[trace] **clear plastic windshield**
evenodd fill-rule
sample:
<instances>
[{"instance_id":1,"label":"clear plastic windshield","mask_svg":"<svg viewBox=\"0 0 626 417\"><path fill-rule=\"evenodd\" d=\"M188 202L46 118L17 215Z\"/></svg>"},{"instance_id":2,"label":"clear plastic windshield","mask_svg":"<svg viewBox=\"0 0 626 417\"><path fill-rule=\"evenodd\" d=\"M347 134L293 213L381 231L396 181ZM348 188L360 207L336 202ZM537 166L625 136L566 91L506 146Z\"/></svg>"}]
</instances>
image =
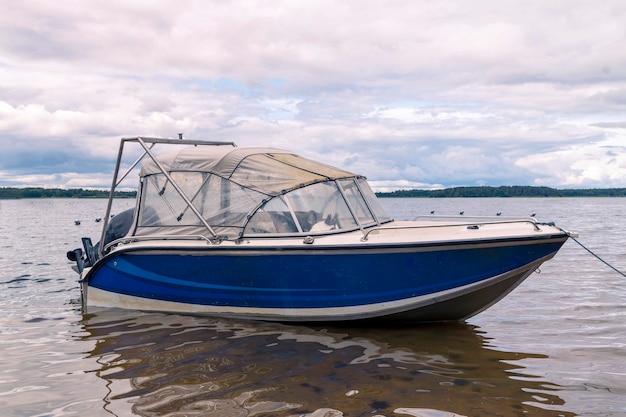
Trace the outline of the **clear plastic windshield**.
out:
<instances>
[{"instance_id":1,"label":"clear plastic windshield","mask_svg":"<svg viewBox=\"0 0 626 417\"><path fill-rule=\"evenodd\" d=\"M268 201L253 215L245 229L245 234L270 233L304 233L308 234L325 233L333 231L352 230L359 227L337 183L333 181L328 181L310 185L287 193ZM367 207L363 199L358 192L353 180L346 180L345 185L351 187L349 200L362 211L357 211L371 224L373 220L371 214L365 214Z\"/></svg>"},{"instance_id":2,"label":"clear plastic windshield","mask_svg":"<svg viewBox=\"0 0 626 417\"><path fill-rule=\"evenodd\" d=\"M358 220L361 226L366 226L374 224L375 220L357 186L357 185L353 179L348 179L339 181L350 206Z\"/></svg>"},{"instance_id":3,"label":"clear plastic windshield","mask_svg":"<svg viewBox=\"0 0 626 417\"><path fill-rule=\"evenodd\" d=\"M199 172L171 172L171 177L207 224L221 236L229 238L264 234L323 234L372 226L388 219L365 180L354 178L319 182L272 197L214 174ZM194 211L187 204L169 180L162 173L144 177L141 203L136 231L136 235L207 235L207 229Z\"/></svg>"},{"instance_id":4,"label":"clear plastic windshield","mask_svg":"<svg viewBox=\"0 0 626 417\"><path fill-rule=\"evenodd\" d=\"M385 211L378 200L374 192L371 188L367 182L365 178L357 178L358 187L366 201L369 208L374 215L378 223L384 223L392 220L391 218Z\"/></svg>"},{"instance_id":5,"label":"clear plastic windshield","mask_svg":"<svg viewBox=\"0 0 626 417\"><path fill-rule=\"evenodd\" d=\"M170 175L208 224L228 236L235 237L239 235L245 225L248 216L267 196L212 174L197 172L174 172ZM198 234L205 235L207 231L200 220L163 174L156 174L145 177L142 192L143 199L138 222L137 234L144 235L161 233L172 234ZM177 225L179 233L172 227Z\"/></svg>"}]
</instances>

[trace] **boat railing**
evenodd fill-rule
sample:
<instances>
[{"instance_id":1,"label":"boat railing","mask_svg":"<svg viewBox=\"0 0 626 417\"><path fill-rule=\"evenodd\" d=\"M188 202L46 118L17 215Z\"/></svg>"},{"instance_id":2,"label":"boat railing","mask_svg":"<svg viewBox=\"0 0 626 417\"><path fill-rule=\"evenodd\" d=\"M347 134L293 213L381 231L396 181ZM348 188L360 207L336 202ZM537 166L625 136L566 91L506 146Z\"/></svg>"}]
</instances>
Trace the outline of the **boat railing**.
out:
<instances>
[{"instance_id":1,"label":"boat railing","mask_svg":"<svg viewBox=\"0 0 626 417\"><path fill-rule=\"evenodd\" d=\"M128 236L117 239L107 244L103 249L103 253L107 253L111 248L116 246L120 244L127 244L132 242L149 241L158 241L175 240L204 241L208 244L214 244L222 241L223 239L219 240L215 240L206 236L200 235L182 235L178 236L166 235L156 235L154 236Z\"/></svg>"},{"instance_id":2,"label":"boat railing","mask_svg":"<svg viewBox=\"0 0 626 417\"><path fill-rule=\"evenodd\" d=\"M517 221L526 222L530 222L537 223L537 221L534 217L522 216L478 216L470 215L472 216L464 215L441 215L427 214L425 215L419 215L413 218L413 221L427 220L443 220L447 219L456 220L460 220L464 221L471 220L494 222L498 223L501 222L519 222Z\"/></svg>"},{"instance_id":3,"label":"boat railing","mask_svg":"<svg viewBox=\"0 0 626 417\"><path fill-rule=\"evenodd\" d=\"M443 216L425 215L415 217L413 221L417 221L425 219L428 220L440 221L446 219L455 221L443 223L407 225L391 226L376 226L365 231L361 241L366 242L370 234L374 232L395 231L399 230L420 229L444 228L457 227L466 227L469 229L478 229L482 226L489 225L498 225L507 224L526 223L531 225L535 231L541 231L538 221L531 217L505 217L483 216L473 216L469 217L463 216ZM476 221L467 221L469 220L478 220Z\"/></svg>"}]
</instances>

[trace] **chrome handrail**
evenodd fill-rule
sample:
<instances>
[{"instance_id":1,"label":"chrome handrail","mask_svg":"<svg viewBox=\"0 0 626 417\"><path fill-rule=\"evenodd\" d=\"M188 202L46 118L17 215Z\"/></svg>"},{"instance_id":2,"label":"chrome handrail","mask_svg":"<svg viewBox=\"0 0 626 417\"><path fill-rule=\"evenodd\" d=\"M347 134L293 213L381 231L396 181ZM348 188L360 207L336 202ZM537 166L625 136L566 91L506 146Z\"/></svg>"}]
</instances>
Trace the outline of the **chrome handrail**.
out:
<instances>
[{"instance_id":1,"label":"chrome handrail","mask_svg":"<svg viewBox=\"0 0 626 417\"><path fill-rule=\"evenodd\" d=\"M531 221L536 222L536 219L534 217L520 216L490 216L458 215L440 215L427 214L423 215L419 215L413 218L414 222L420 219L435 219L439 220L444 219L461 219L465 220L469 219L490 220L504 220L509 221L513 220L524 221Z\"/></svg>"},{"instance_id":2,"label":"chrome handrail","mask_svg":"<svg viewBox=\"0 0 626 417\"><path fill-rule=\"evenodd\" d=\"M505 218L501 221L499 217L497 221L466 222L441 224L419 225L384 226L377 226L368 230L360 240L364 242L367 241L369 234L375 231L384 231L410 229L447 228L445 227L474 226L523 223L528 223L532 225L535 231L541 231L536 220L532 218ZM492 216L476 216L472 218L480 218L484 220L493 219L495 218ZM446 218L460 218L460 216L433 216L431 217ZM425 216L419 216L415 218L425 217Z\"/></svg>"},{"instance_id":3,"label":"chrome handrail","mask_svg":"<svg viewBox=\"0 0 626 417\"><path fill-rule=\"evenodd\" d=\"M115 240L107 244L103 249L103 253L108 253L112 247L116 246L120 244L127 244L132 242L149 241L153 240L156 241L179 240L193 240L204 241L208 244L214 244L212 239L202 235L182 235L178 236L166 235L156 235L154 236L131 236L133 237L126 236Z\"/></svg>"}]
</instances>

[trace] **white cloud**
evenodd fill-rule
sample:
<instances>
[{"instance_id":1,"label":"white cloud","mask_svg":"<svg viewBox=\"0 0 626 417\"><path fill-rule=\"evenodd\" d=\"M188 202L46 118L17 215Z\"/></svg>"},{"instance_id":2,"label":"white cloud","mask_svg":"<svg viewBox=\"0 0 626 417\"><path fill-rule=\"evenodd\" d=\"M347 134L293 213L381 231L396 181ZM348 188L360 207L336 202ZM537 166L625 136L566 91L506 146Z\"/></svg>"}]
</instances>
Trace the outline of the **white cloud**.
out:
<instances>
[{"instance_id":1,"label":"white cloud","mask_svg":"<svg viewBox=\"0 0 626 417\"><path fill-rule=\"evenodd\" d=\"M443 185L439 184L430 184L410 181L404 180L397 180L395 181L369 181L370 186L377 192L389 192L399 190L407 190L416 189L423 190L425 189L429 190L444 189Z\"/></svg>"},{"instance_id":2,"label":"white cloud","mask_svg":"<svg viewBox=\"0 0 626 417\"><path fill-rule=\"evenodd\" d=\"M624 179L626 175L626 134L615 134L608 139L544 153L538 153L517 160L515 164L535 173L536 177L534 185L544 185L553 186L557 184L567 187L601 187L605 188L624 187Z\"/></svg>"},{"instance_id":3,"label":"white cloud","mask_svg":"<svg viewBox=\"0 0 626 417\"><path fill-rule=\"evenodd\" d=\"M536 0L415 2L404 0L381 2L202 1L126 2L116 0L105 2L18 2L5 9L0 17L0 148L0 185L39 183L52 185L99 184L112 167L119 137L137 135L174 137L181 132L187 137L234 141L241 145L265 145L281 147L364 174L381 187L435 187L455 185L545 184L553 186L626 186L622 146L613 142L623 139L626 126L626 28L626 4L618 0L598 2L575 0L564 5Z\"/></svg>"}]
</instances>

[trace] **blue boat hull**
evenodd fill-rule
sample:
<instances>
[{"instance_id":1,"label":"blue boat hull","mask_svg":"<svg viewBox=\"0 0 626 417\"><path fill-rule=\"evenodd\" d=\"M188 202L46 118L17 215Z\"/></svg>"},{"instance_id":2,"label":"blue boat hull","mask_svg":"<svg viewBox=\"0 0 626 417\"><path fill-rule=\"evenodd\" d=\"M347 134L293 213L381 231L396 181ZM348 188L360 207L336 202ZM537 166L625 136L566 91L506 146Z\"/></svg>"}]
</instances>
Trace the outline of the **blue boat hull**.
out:
<instances>
[{"instance_id":1,"label":"blue boat hull","mask_svg":"<svg viewBox=\"0 0 626 417\"><path fill-rule=\"evenodd\" d=\"M185 306L192 307L190 311L241 317L282 320L350 320L391 318L395 320L424 321L461 320L476 314L502 298L529 275L543 262L553 257L568 237L562 235L475 243L461 242L436 245L388 246L356 246L345 248L288 248L240 249L216 247L181 250L175 247L147 249L124 249L116 251L99 260L83 279L83 287L98 294L115 294L114 300L121 300L119 307L137 300L156 300L157 304L142 303L144 309L164 310L185 312Z\"/></svg>"}]
</instances>

